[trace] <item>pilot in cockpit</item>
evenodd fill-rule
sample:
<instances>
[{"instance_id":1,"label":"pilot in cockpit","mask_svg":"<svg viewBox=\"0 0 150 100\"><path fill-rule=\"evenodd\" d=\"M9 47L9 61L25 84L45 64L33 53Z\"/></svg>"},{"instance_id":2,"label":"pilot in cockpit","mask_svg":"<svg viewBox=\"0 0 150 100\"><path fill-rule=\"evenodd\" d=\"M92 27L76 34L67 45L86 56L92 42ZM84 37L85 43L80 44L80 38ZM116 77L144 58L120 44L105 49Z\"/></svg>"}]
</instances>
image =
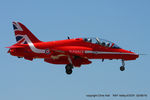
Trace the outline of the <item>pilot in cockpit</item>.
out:
<instances>
[{"instance_id":1,"label":"pilot in cockpit","mask_svg":"<svg viewBox=\"0 0 150 100\"><path fill-rule=\"evenodd\" d=\"M102 42L101 45L104 46L105 46L105 42Z\"/></svg>"},{"instance_id":2,"label":"pilot in cockpit","mask_svg":"<svg viewBox=\"0 0 150 100\"><path fill-rule=\"evenodd\" d=\"M106 46L109 47L110 45L110 43L107 43Z\"/></svg>"}]
</instances>

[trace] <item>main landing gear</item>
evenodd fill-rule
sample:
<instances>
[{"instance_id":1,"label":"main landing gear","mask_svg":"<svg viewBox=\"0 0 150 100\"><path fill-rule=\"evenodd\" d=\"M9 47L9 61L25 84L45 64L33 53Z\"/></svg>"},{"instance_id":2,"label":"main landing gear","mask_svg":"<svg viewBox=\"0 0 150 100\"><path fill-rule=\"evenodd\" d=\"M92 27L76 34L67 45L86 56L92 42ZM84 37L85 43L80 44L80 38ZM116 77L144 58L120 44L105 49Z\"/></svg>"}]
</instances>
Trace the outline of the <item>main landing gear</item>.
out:
<instances>
[{"instance_id":1,"label":"main landing gear","mask_svg":"<svg viewBox=\"0 0 150 100\"><path fill-rule=\"evenodd\" d=\"M73 65L71 64L67 64L65 68L66 70L66 72L68 75L72 74Z\"/></svg>"},{"instance_id":2,"label":"main landing gear","mask_svg":"<svg viewBox=\"0 0 150 100\"><path fill-rule=\"evenodd\" d=\"M125 69L124 65L125 66L124 60L122 60L122 66L120 68L121 71L124 71Z\"/></svg>"}]
</instances>

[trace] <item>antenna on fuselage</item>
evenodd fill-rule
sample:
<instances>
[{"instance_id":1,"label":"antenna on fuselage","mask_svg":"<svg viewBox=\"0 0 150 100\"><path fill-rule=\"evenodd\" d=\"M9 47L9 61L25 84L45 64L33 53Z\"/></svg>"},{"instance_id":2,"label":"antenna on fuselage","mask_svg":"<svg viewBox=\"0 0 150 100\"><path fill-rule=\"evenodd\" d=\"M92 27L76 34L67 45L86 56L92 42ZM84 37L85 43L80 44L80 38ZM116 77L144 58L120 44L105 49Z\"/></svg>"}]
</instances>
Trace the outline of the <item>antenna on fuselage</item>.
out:
<instances>
[{"instance_id":1,"label":"antenna on fuselage","mask_svg":"<svg viewBox=\"0 0 150 100\"><path fill-rule=\"evenodd\" d=\"M71 39L69 38L71 37L67 36L68 39Z\"/></svg>"}]
</instances>

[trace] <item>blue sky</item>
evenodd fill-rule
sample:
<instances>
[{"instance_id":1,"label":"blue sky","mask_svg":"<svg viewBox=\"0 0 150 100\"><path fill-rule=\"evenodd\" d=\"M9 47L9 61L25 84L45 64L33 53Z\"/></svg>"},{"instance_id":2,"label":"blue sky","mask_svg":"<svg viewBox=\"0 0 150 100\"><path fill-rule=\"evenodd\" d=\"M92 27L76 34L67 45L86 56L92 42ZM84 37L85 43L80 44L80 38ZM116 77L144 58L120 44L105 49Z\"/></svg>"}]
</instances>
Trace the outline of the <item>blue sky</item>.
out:
<instances>
[{"instance_id":1,"label":"blue sky","mask_svg":"<svg viewBox=\"0 0 150 100\"><path fill-rule=\"evenodd\" d=\"M33 62L11 56L7 52L8 48L3 48L11 45L15 43L15 39L14 34L12 27L12 21L17 21L21 22L27 26L40 40L45 41L61 40L66 39L68 35L72 38L79 37L98 37L106 39L112 41L116 43L121 47L128 50L132 50L138 53L142 53L149 54L150 50L149 41L150 43L150 1L148 0L52 0L44 0L40 1L34 0L26 0L22 1L18 0L3 0L0 4L0 23L1 28L0 31L1 35L0 40L1 59L0 74L0 99L3 100L66 100L70 99L73 100L105 100L103 99L112 100L126 100L124 99L133 100L146 100L150 99L150 78L149 55L140 56L140 58L134 61L126 61L126 69L124 72L120 72L121 60L111 60L113 61L105 60L102 64L101 60L92 60L92 64L83 66L80 68L74 68L73 74L69 76L65 74L65 65L55 65L43 62L43 59L35 59ZM86 95L91 94L131 94L147 94L149 97L140 97L142 98L132 97L125 98L117 97L111 97L107 98L99 97L94 98L86 97Z\"/></svg>"}]
</instances>

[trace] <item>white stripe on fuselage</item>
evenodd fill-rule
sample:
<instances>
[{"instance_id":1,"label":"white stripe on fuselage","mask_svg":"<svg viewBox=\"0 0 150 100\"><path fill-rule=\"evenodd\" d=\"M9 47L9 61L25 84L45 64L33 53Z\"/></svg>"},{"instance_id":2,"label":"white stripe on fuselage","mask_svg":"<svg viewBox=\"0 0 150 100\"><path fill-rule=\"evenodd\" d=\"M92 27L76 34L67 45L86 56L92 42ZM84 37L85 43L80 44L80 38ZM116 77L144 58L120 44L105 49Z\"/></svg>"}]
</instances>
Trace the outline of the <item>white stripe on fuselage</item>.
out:
<instances>
[{"instance_id":1,"label":"white stripe on fuselage","mask_svg":"<svg viewBox=\"0 0 150 100\"><path fill-rule=\"evenodd\" d=\"M108 52L96 51L85 51L86 54L92 53L93 54L132 54L133 56L133 53L128 53L116 52Z\"/></svg>"},{"instance_id":2,"label":"white stripe on fuselage","mask_svg":"<svg viewBox=\"0 0 150 100\"><path fill-rule=\"evenodd\" d=\"M27 35L22 36L24 37L28 44L31 50L35 53L45 53L45 49L40 49L36 48L32 42Z\"/></svg>"}]
</instances>

